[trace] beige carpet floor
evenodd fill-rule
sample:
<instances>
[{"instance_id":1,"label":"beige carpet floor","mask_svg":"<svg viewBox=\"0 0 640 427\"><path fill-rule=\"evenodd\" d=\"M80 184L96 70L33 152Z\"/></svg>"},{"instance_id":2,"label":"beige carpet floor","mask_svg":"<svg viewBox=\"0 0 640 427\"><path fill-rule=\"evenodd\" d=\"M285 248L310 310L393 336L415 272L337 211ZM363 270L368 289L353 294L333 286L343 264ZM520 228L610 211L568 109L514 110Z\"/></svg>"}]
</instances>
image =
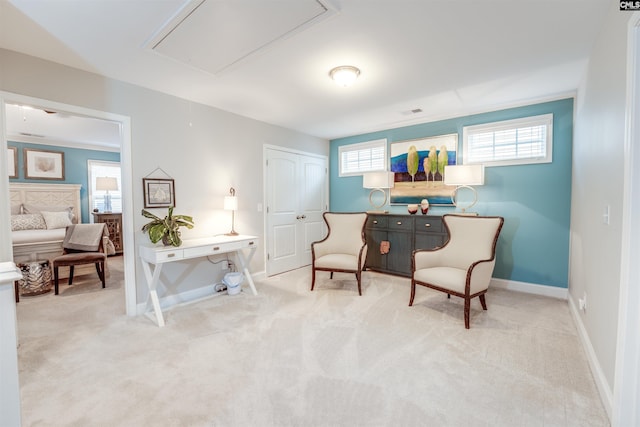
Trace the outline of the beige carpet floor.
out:
<instances>
[{"instance_id":1,"label":"beige carpet floor","mask_svg":"<svg viewBox=\"0 0 640 427\"><path fill-rule=\"evenodd\" d=\"M256 282L259 295L221 296L174 308L166 313L166 328L158 328L147 317L125 317L121 259L110 258L111 277L103 291L95 278L62 288L61 296L49 294L22 299L18 306L20 383L24 426L608 426L607 419L565 301L502 290L490 290L487 299L489 310L483 313L477 300L472 303L471 330L464 330L461 301L425 288L418 289L414 307L408 307L410 280L369 272L364 273L363 296L359 297L351 275L321 275L314 292L309 292L310 272L308 267Z\"/></svg>"}]
</instances>

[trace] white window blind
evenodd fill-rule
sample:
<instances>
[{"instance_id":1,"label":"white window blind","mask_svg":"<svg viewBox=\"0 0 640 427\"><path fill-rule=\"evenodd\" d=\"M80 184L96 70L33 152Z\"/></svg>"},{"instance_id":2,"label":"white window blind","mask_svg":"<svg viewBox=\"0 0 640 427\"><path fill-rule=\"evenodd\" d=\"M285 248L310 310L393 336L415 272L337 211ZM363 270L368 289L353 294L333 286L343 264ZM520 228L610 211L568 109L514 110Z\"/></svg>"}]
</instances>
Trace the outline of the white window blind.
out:
<instances>
[{"instance_id":1,"label":"white window blind","mask_svg":"<svg viewBox=\"0 0 640 427\"><path fill-rule=\"evenodd\" d=\"M339 176L343 176L360 175L366 172L378 171L382 171L386 170L387 158L387 139L380 139L361 143L339 146Z\"/></svg>"},{"instance_id":2,"label":"white window blind","mask_svg":"<svg viewBox=\"0 0 640 427\"><path fill-rule=\"evenodd\" d=\"M553 114L518 119L463 127L463 155L465 164L480 163L489 166L541 163L548 163L552 161L552 130Z\"/></svg>"}]
</instances>

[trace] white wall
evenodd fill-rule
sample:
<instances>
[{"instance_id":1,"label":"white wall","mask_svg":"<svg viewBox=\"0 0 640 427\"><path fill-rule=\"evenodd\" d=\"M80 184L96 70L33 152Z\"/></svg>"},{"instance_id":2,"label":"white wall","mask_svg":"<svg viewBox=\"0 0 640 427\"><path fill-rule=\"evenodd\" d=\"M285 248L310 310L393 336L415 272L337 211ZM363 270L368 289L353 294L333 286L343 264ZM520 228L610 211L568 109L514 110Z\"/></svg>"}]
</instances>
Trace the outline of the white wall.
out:
<instances>
[{"instance_id":1,"label":"white wall","mask_svg":"<svg viewBox=\"0 0 640 427\"><path fill-rule=\"evenodd\" d=\"M627 27L631 14L619 11L617 2L612 2L610 10L591 55L587 71L578 90L573 151L570 277L569 290L570 298L574 304L586 294L588 307L578 315L579 328L586 333L587 344L595 360L595 375L605 401L605 405L610 412L615 370L622 227L623 185L624 181L623 160L625 132ZM605 224L602 217L606 206L610 207L610 224Z\"/></svg>"},{"instance_id":2,"label":"white wall","mask_svg":"<svg viewBox=\"0 0 640 427\"><path fill-rule=\"evenodd\" d=\"M138 214L143 207L142 179L158 167L175 179L176 205L175 213L194 216L196 226L193 230L183 230L183 238L199 237L228 232L231 226L230 214L222 210L224 197L231 186L235 187L239 201L239 210L236 214L236 230L244 234L254 234L264 239L263 213L257 211L257 204L263 202L263 144L276 145L329 156L329 141L250 119L143 88L14 52L0 49L0 90L127 116L131 117L132 139L132 164L134 212L134 229L139 230L148 221ZM180 277L182 285L166 290L171 295L211 283L210 266L205 262L173 265L164 270L168 279ZM136 265L138 303L146 300L147 291L140 266ZM264 253L259 249L252 262L252 271L265 271ZM149 239L137 231L135 247ZM167 210L158 210L156 214L165 214ZM159 288L159 293L164 295L165 289Z\"/></svg>"}]
</instances>

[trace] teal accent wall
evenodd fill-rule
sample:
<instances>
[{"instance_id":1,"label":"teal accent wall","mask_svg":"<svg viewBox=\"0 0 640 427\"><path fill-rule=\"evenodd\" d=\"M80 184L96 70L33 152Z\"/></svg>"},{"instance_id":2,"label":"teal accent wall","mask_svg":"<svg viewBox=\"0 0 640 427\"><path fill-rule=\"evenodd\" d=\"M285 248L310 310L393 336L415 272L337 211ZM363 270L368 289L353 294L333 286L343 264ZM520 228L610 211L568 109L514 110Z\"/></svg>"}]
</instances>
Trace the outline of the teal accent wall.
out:
<instances>
[{"instance_id":1,"label":"teal accent wall","mask_svg":"<svg viewBox=\"0 0 640 427\"><path fill-rule=\"evenodd\" d=\"M458 157L462 163L462 131L464 126L553 113L553 162L544 164L491 167L485 167L485 185L476 187L478 194L478 204L472 209L482 215L500 215L506 219L497 247L497 261L493 277L514 281L564 288L568 286L573 117L573 98L561 100L421 124L332 140L330 151L330 209L337 212L364 211L369 209L369 190L362 188L362 176L338 177L338 147L355 143L384 138L390 143L398 141L455 133L459 135ZM454 207L430 207L429 213L438 215L454 212ZM406 213L406 205L388 206L390 213Z\"/></svg>"},{"instance_id":2,"label":"teal accent wall","mask_svg":"<svg viewBox=\"0 0 640 427\"><path fill-rule=\"evenodd\" d=\"M73 148L8 141L8 147L17 147L18 155L18 178L13 178L8 181L13 182L38 183L57 183L80 184L82 185L80 193L81 201L81 217L83 223L89 223L88 179L87 160L99 160L116 162L120 162L120 153L104 151ZM64 152L64 156L65 180L47 180L25 179L24 167L23 148L29 148L54 151Z\"/></svg>"}]
</instances>

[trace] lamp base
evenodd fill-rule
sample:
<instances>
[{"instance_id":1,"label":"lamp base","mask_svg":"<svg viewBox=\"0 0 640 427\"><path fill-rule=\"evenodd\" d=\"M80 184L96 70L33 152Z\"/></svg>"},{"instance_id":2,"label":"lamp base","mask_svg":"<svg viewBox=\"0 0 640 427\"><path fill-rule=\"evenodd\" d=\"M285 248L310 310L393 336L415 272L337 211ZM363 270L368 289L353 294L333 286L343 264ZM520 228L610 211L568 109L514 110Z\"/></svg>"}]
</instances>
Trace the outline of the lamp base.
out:
<instances>
[{"instance_id":1,"label":"lamp base","mask_svg":"<svg viewBox=\"0 0 640 427\"><path fill-rule=\"evenodd\" d=\"M227 233L224 234L227 236L237 236L240 234L232 230L231 232Z\"/></svg>"}]
</instances>

